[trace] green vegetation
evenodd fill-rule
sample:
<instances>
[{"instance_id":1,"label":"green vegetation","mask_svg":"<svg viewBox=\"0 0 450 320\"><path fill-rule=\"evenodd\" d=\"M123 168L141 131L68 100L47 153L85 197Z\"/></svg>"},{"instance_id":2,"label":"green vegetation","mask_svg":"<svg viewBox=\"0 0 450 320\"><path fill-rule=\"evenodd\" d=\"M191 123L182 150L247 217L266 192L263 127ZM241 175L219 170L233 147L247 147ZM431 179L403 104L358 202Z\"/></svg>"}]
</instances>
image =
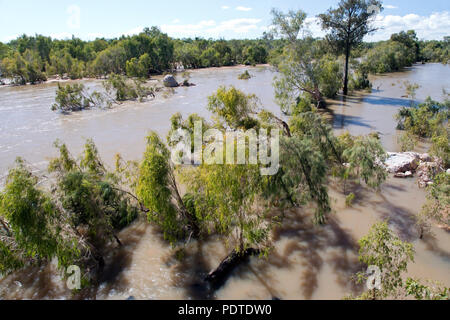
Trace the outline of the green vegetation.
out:
<instances>
[{"instance_id":1,"label":"green vegetation","mask_svg":"<svg viewBox=\"0 0 450 320\"><path fill-rule=\"evenodd\" d=\"M83 153L79 160L73 158L64 144L57 142L55 144L61 154L50 162L48 171L51 175L51 180L46 176L39 177L32 174L28 164L19 158L15 167L9 172L5 188L0 194L0 273L6 274L25 266L48 262L57 257L59 268L65 268L73 264L81 266L84 284L95 283L104 266L103 249L108 247L111 239L122 245L115 233L127 226L136 218L138 211L135 198L119 187L120 175L107 171L98 155L98 151L92 141L88 140ZM52 183L52 193L40 186L43 179Z\"/></svg>"},{"instance_id":2,"label":"green vegetation","mask_svg":"<svg viewBox=\"0 0 450 320\"><path fill-rule=\"evenodd\" d=\"M413 100L418 86L410 83L405 83L408 96L412 98L410 107L405 107L400 110L397 115L398 124L397 129L406 131L400 138L400 143L403 150L410 150L414 149L417 140L422 139L431 139L432 145L430 150L431 154L443 160L443 164L445 168L450 168L450 151L449 142L450 134L448 120L450 116L450 101L447 92L444 102L438 102L433 100L429 97L422 103L417 103Z\"/></svg>"},{"instance_id":3,"label":"green vegetation","mask_svg":"<svg viewBox=\"0 0 450 320\"><path fill-rule=\"evenodd\" d=\"M55 102L52 106L53 111L59 110L63 112L69 112L80 111L85 109L89 109L94 107L101 106L103 102L103 97L97 92L90 94L87 91L84 85L82 84L67 85L65 86L58 84L58 88L56 93Z\"/></svg>"},{"instance_id":4,"label":"green vegetation","mask_svg":"<svg viewBox=\"0 0 450 320\"><path fill-rule=\"evenodd\" d=\"M345 70L343 94L348 95L349 63L352 48L362 43L364 36L378 30L371 25L371 19L377 14L376 10L368 10L371 8L379 8L380 12L383 9L381 1L373 0L342 0L336 9L329 9L327 13L319 15L320 21L324 30L330 31L326 39L339 51L345 54Z\"/></svg>"},{"instance_id":5,"label":"green vegetation","mask_svg":"<svg viewBox=\"0 0 450 320\"><path fill-rule=\"evenodd\" d=\"M131 80L122 75L112 74L102 84L105 90L105 93L94 91L90 93L83 84L64 85L58 84L58 88L56 93L55 102L52 106L52 111L74 112L97 107L102 108L107 107L111 107L113 103L117 104L126 101L132 101L137 100L141 102L149 96L155 97L155 87L146 86L144 80L136 79Z\"/></svg>"},{"instance_id":6,"label":"green vegetation","mask_svg":"<svg viewBox=\"0 0 450 320\"><path fill-rule=\"evenodd\" d=\"M179 113L172 115L167 144L153 131L149 133L145 152L141 160L125 162L117 155L115 171L109 170L103 162L93 141L88 139L79 158L73 157L64 143L55 142L60 155L49 163L48 175L35 175L24 160L18 159L14 168L9 171L4 189L0 193L0 274L8 274L29 265L49 263L56 258L61 269L73 264L82 266L84 284L95 284L104 267L106 253L122 243L117 234L142 214L174 249L177 260L185 259L184 247L193 241L206 242L212 238L226 243L229 254L205 280L226 277L231 265L237 265L250 255L269 256L274 227L285 223L287 210L294 209L308 213L318 228L327 223L333 202L329 194L330 182L342 182L346 206L352 206L356 198L355 192L347 194L347 183L362 184L377 191L389 176L382 164L387 156L376 133L365 136L336 135L322 111L326 98L335 98L343 87L345 96L351 90L371 89L369 74L395 71L419 61L444 61L448 55L448 41L423 43L418 40L414 31L395 33L389 41L372 44L362 44L363 37L374 30L369 23L373 13L366 11L370 5L381 6L379 1L348 0L340 2L339 7L319 16L323 27L329 33L326 39L301 38L307 16L303 11L272 12L274 29L259 40L238 40L172 39L154 27L134 36L85 42L75 38L61 41L37 35L33 37L22 36L6 45L0 43L0 72L17 84L36 83L55 75L76 79L86 76L103 78L104 93L90 92L83 84L59 85L52 110L71 112L154 96L155 88L145 85L150 75L175 69L181 65L185 68L214 67L271 62L280 72L274 83L276 98L286 121L262 108L256 96L247 94L233 87L221 87L208 98L207 110L213 114L210 121L192 113L185 118ZM270 164L251 162L247 152L243 164L213 164L205 162L191 166L173 164L171 151L184 137L175 135L181 129L187 130L191 140L191 151L195 151L194 132L196 123L201 123L203 135L210 130L250 132L244 142L249 144L253 134L281 132L279 151L279 167L274 175L266 176L260 172ZM410 295L417 299L448 299L448 288L423 284L417 279L403 277L409 263L414 260L413 244L402 241L388 226L386 221L374 225L367 236L360 240L359 260L364 265L377 267L381 272L381 289L374 288L361 295L358 299L380 299ZM414 102L417 85L404 83L412 104L398 113L398 128L405 131L400 141L404 150L413 149L418 139L432 139L431 152L449 166L449 101L437 102L429 98L419 105ZM432 221L449 226L449 174L437 174L428 190L428 200L417 220L421 239ZM224 149L212 147L203 142L202 151L224 161ZM273 155L277 146L266 146L260 139L255 145ZM225 144L236 153L239 144L226 136ZM367 275L360 273L356 275L360 283L367 280ZM183 86L189 86L189 73L184 73ZM248 79L252 76L246 70L238 79Z\"/></svg>"},{"instance_id":7,"label":"green vegetation","mask_svg":"<svg viewBox=\"0 0 450 320\"><path fill-rule=\"evenodd\" d=\"M372 227L368 235L362 238L359 242L360 247L359 256L359 260L367 266L377 267L380 272L368 278L366 274L362 272L357 274L357 281L361 283L372 281L373 288L367 291L356 299L370 299L374 300L381 299L403 298L412 297L418 300L448 300L450 288L446 288L438 283L434 283L429 286L422 284L419 280L411 278L404 279L404 275L407 271L408 264L414 261L414 250L412 244L401 240L398 237L389 227L387 222L379 222ZM379 289L377 287L375 281L376 276L380 277Z\"/></svg>"},{"instance_id":8,"label":"green vegetation","mask_svg":"<svg viewBox=\"0 0 450 320\"><path fill-rule=\"evenodd\" d=\"M418 227L420 238L423 238L425 233L430 231L431 223L437 223L446 228L450 228L450 218L449 214L450 202L449 194L450 190L450 175L446 173L440 173L434 177L433 184L428 187L427 201L423 207L421 212L416 216L416 226Z\"/></svg>"},{"instance_id":9,"label":"green vegetation","mask_svg":"<svg viewBox=\"0 0 450 320\"><path fill-rule=\"evenodd\" d=\"M247 80L251 78L252 78L252 77L248 71L247 69L246 71L239 75L238 78L240 80Z\"/></svg>"},{"instance_id":10,"label":"green vegetation","mask_svg":"<svg viewBox=\"0 0 450 320\"><path fill-rule=\"evenodd\" d=\"M240 64L254 65L268 62L269 52L277 41L271 42L260 40L207 40L199 38L178 40L170 38L156 27L146 28L138 35L130 36L113 39L97 39L93 41L83 41L75 37L65 40L56 40L41 35L31 36L23 35L7 44L0 43L0 76L12 79L15 84L37 83L54 76L65 77L72 79L80 79L84 77L94 77L103 78L113 73L138 78L148 78L153 74L159 74L176 68L177 63L187 68L199 68L229 66Z\"/></svg>"}]
</instances>

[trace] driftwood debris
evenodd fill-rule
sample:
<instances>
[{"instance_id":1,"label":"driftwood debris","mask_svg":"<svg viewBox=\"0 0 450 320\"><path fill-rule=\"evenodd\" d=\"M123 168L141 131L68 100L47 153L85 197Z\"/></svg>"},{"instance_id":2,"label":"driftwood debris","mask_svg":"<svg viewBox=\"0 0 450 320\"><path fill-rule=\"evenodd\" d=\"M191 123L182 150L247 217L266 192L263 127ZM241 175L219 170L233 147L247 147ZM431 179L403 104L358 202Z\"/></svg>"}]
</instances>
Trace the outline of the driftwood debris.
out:
<instances>
[{"instance_id":1,"label":"driftwood debris","mask_svg":"<svg viewBox=\"0 0 450 320\"><path fill-rule=\"evenodd\" d=\"M241 264L247 261L249 257L254 256L260 254L259 250L252 248L250 248L239 254L236 250L232 251L220 264L216 269L211 272L206 276L205 281L210 284L211 288L216 290L220 288L224 284L231 274L234 269Z\"/></svg>"}]
</instances>

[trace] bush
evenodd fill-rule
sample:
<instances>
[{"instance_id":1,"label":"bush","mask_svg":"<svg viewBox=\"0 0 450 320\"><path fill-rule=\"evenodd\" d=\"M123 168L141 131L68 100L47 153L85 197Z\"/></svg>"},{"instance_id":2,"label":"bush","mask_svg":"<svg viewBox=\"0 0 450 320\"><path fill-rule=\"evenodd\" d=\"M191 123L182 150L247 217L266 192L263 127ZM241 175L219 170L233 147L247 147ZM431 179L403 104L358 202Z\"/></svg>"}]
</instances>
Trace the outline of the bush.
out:
<instances>
[{"instance_id":1,"label":"bush","mask_svg":"<svg viewBox=\"0 0 450 320\"><path fill-rule=\"evenodd\" d=\"M79 111L101 105L102 99L101 95L99 93L95 92L91 95L87 92L84 85L80 84L68 85L64 86L58 83L58 87L55 100L56 103L52 105L52 110L55 111L59 110L63 112L70 112Z\"/></svg>"},{"instance_id":2,"label":"bush","mask_svg":"<svg viewBox=\"0 0 450 320\"><path fill-rule=\"evenodd\" d=\"M252 77L248 71L247 69L246 71L239 75L238 78L240 80L247 80L251 78L252 78Z\"/></svg>"}]
</instances>

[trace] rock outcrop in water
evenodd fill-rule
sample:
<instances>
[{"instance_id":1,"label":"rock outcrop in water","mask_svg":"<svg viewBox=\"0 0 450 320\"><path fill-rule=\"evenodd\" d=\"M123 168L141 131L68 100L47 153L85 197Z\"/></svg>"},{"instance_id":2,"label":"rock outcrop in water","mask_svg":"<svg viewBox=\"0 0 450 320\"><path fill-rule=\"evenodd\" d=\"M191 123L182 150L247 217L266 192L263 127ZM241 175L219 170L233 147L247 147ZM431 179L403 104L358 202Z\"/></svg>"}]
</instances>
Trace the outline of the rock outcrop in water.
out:
<instances>
[{"instance_id":1,"label":"rock outcrop in water","mask_svg":"<svg viewBox=\"0 0 450 320\"><path fill-rule=\"evenodd\" d=\"M165 87L168 87L172 88L180 86L176 80L173 75L166 75L163 80L163 83Z\"/></svg>"},{"instance_id":2,"label":"rock outcrop in water","mask_svg":"<svg viewBox=\"0 0 450 320\"><path fill-rule=\"evenodd\" d=\"M434 176L444 171L442 160L435 157L432 157L428 154L423 154L412 152L405 152L403 153L388 153L388 157L385 162L386 169L396 177L399 178L406 178L411 177L415 174L417 174L419 187L424 188L431 184L432 184Z\"/></svg>"}]
</instances>

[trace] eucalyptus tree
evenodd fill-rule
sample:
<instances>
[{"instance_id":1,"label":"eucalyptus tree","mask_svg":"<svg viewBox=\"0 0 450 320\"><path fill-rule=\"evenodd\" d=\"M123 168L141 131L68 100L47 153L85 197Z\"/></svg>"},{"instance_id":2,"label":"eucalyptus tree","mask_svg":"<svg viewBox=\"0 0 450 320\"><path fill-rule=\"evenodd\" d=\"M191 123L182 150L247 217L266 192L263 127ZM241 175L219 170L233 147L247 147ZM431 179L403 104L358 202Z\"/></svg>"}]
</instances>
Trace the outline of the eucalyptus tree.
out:
<instances>
[{"instance_id":1,"label":"eucalyptus tree","mask_svg":"<svg viewBox=\"0 0 450 320\"><path fill-rule=\"evenodd\" d=\"M55 102L51 107L52 111L60 111L65 113L72 112L80 111L96 107L102 107L106 102L106 105L110 105L109 101L105 99L105 96L98 92L89 93L86 88L83 84L64 85L58 84L58 88L56 93Z\"/></svg>"},{"instance_id":2,"label":"eucalyptus tree","mask_svg":"<svg viewBox=\"0 0 450 320\"><path fill-rule=\"evenodd\" d=\"M351 147L347 149L343 152L343 157L347 163L346 176L349 177L353 176L363 180L370 188L378 189L387 178L388 174L383 164L387 157L387 155L380 142L377 138L370 136L360 136L355 139Z\"/></svg>"},{"instance_id":3,"label":"eucalyptus tree","mask_svg":"<svg viewBox=\"0 0 450 320\"><path fill-rule=\"evenodd\" d=\"M7 274L27 265L51 260L57 257L59 267L66 267L78 259L80 255L77 239L73 231L64 224L65 218L49 195L38 189L39 180L37 176L33 175L23 160L19 158L16 162L16 166L10 170L6 180L5 188L0 193L0 274Z\"/></svg>"},{"instance_id":4,"label":"eucalyptus tree","mask_svg":"<svg viewBox=\"0 0 450 320\"><path fill-rule=\"evenodd\" d=\"M272 202L276 201L280 207L288 206L295 207L311 203L315 205L314 221L318 224L324 224L326 221L326 216L331 210L327 187L327 177L328 169L327 162L319 147L311 137L307 136L302 137L295 135L292 138L282 137L280 141L280 169L276 175L267 177L267 180L263 192L264 197Z\"/></svg>"},{"instance_id":5,"label":"eucalyptus tree","mask_svg":"<svg viewBox=\"0 0 450 320\"><path fill-rule=\"evenodd\" d=\"M122 245L116 233L132 222L137 216L139 212L139 205L134 197L122 189L115 174L108 171L100 158L96 147L92 140L88 140L85 145L83 153L79 159L73 158L66 145L55 141L55 146L59 151L59 157L52 159L48 169L49 173L54 174L56 181L55 195L57 195L56 201L61 209L65 211L73 227L82 231L92 245L98 256L99 262L104 263L100 252L110 240L115 240L119 246Z\"/></svg>"},{"instance_id":6,"label":"eucalyptus tree","mask_svg":"<svg viewBox=\"0 0 450 320\"><path fill-rule=\"evenodd\" d=\"M320 65L317 61L312 43L312 39L308 38L304 39L299 39L305 31L305 22L307 14L300 10L296 12L290 11L286 14L274 9L272 11L273 19L272 23L273 27L273 33L288 41L283 53L284 57L279 63L278 68L281 72L281 76L275 79L274 85L276 93L276 98L280 105L283 111L287 113L298 97L302 93L310 94L320 108L324 106L323 95L320 89Z\"/></svg>"},{"instance_id":7,"label":"eucalyptus tree","mask_svg":"<svg viewBox=\"0 0 450 320\"><path fill-rule=\"evenodd\" d=\"M160 227L164 234L165 238L175 245L181 239L189 235L200 237L202 217L193 212L189 211L182 197L176 180L175 169L171 161L171 156L170 151L155 132L151 132L147 138L147 147L142 161L139 166L138 179L136 187L136 193L139 200L146 208L148 219Z\"/></svg>"},{"instance_id":8,"label":"eucalyptus tree","mask_svg":"<svg viewBox=\"0 0 450 320\"><path fill-rule=\"evenodd\" d=\"M208 97L208 104L207 109L213 113L213 118L218 126L225 129L231 128L232 129L247 129L252 128L256 125L256 121L254 117L258 111L258 98L254 95L248 95L232 86L229 88L222 86L212 95Z\"/></svg>"},{"instance_id":9,"label":"eucalyptus tree","mask_svg":"<svg viewBox=\"0 0 450 320\"><path fill-rule=\"evenodd\" d=\"M378 29L372 25L372 20L375 15L382 10L382 2L377 0L341 0L337 8L333 9L331 8L324 14L320 14L318 17L324 30L328 31L327 40L335 46L339 50L343 51L346 59L345 66L344 87L343 91L344 95L348 95L349 61L352 48L361 43L366 35L374 32Z\"/></svg>"}]
</instances>

